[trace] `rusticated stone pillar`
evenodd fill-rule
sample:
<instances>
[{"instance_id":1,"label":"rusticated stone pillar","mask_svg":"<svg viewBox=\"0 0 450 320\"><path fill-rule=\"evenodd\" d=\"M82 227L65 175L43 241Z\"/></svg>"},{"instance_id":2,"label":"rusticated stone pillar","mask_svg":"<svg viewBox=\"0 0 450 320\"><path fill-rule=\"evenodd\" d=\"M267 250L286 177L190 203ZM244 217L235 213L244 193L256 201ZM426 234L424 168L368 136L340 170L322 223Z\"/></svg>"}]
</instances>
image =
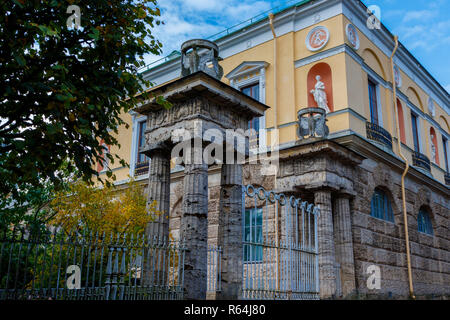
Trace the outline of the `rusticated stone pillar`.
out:
<instances>
[{"instance_id":1,"label":"rusticated stone pillar","mask_svg":"<svg viewBox=\"0 0 450 320\"><path fill-rule=\"evenodd\" d=\"M335 253L333 227L332 205L331 198L331 192L320 190L315 192L315 205L320 207L320 216L318 220L318 231L319 253L319 269L320 291L320 295L322 299L332 298L336 292Z\"/></svg>"},{"instance_id":2,"label":"rusticated stone pillar","mask_svg":"<svg viewBox=\"0 0 450 320\"><path fill-rule=\"evenodd\" d=\"M167 241L169 233L169 228L168 219L170 207L170 149L159 148L151 151L151 153L147 153L151 158L149 167L148 190L148 194L147 203L149 204L156 200L156 210L160 212L154 221L149 223L146 230L147 236L154 237L158 237Z\"/></svg>"},{"instance_id":3,"label":"rusticated stone pillar","mask_svg":"<svg viewBox=\"0 0 450 320\"><path fill-rule=\"evenodd\" d=\"M350 201L348 196L343 195L336 199L335 204L334 226L335 234L336 261L340 264L342 293L344 297L354 292L356 287L355 280L355 272L352 235L350 209Z\"/></svg>"},{"instance_id":4,"label":"rusticated stone pillar","mask_svg":"<svg viewBox=\"0 0 450 320\"><path fill-rule=\"evenodd\" d=\"M223 164L221 171L221 185L218 240L219 244L222 248L221 267L221 292L217 294L217 299L232 300L238 300L242 298L242 270L243 256L242 233L242 208L243 204L242 191L242 165L238 164Z\"/></svg>"},{"instance_id":5,"label":"rusticated stone pillar","mask_svg":"<svg viewBox=\"0 0 450 320\"><path fill-rule=\"evenodd\" d=\"M207 283L207 234L208 190L208 167L201 158L200 161L193 161L188 164L185 161L184 180L183 215L181 222L181 239L184 239L186 248L184 263L184 277L185 299L192 300L202 300L206 299ZM191 159L194 159L194 149L191 149ZM204 150L200 148L199 153Z\"/></svg>"},{"instance_id":6,"label":"rusticated stone pillar","mask_svg":"<svg viewBox=\"0 0 450 320\"><path fill-rule=\"evenodd\" d=\"M148 223L146 230L146 234L153 242L155 237L159 243L168 241L169 231L168 219L170 207L170 148L164 144L160 144L145 152L151 158L149 168L147 206L154 201L156 201L155 208L159 213L152 222ZM145 268L144 279L147 285L165 285L167 280L167 274L168 267L166 262L150 259L149 257L156 252L145 252L144 256L148 258L144 263Z\"/></svg>"}]
</instances>

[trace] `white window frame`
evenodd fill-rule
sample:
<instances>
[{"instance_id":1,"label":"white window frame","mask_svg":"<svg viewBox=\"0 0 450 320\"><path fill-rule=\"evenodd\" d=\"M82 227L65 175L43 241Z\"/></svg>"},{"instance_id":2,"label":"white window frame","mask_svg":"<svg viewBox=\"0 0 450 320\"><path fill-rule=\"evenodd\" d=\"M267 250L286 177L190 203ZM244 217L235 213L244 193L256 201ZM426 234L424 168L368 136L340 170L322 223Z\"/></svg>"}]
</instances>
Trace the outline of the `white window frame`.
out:
<instances>
[{"instance_id":1,"label":"white window frame","mask_svg":"<svg viewBox=\"0 0 450 320\"><path fill-rule=\"evenodd\" d=\"M444 136L441 137L441 142L443 146L443 153L444 157L443 162L444 162L447 160L447 166L444 163L444 167L443 169L448 173L450 173L450 159L449 149L448 149L450 145L449 140ZM449 169L449 171L447 171L447 167L448 167ZM447 152L447 158L446 156L445 152L446 154Z\"/></svg>"},{"instance_id":2,"label":"white window frame","mask_svg":"<svg viewBox=\"0 0 450 320\"><path fill-rule=\"evenodd\" d=\"M130 170L129 174L131 178L135 176L135 169L137 157L138 148L139 128L139 123L143 121L146 121L146 116L143 116L138 114L134 112L131 113L132 117L132 140L131 147L130 166Z\"/></svg>"},{"instance_id":3,"label":"white window frame","mask_svg":"<svg viewBox=\"0 0 450 320\"><path fill-rule=\"evenodd\" d=\"M383 128L384 128L383 116L381 100L380 86L380 82L376 80L377 79L373 77L368 74L368 81L370 81L375 84L376 88L377 107L378 119L378 125ZM369 118L371 119L370 97L370 93L368 91L369 103ZM367 91L368 89L368 84L367 86Z\"/></svg>"},{"instance_id":4,"label":"white window frame","mask_svg":"<svg viewBox=\"0 0 450 320\"><path fill-rule=\"evenodd\" d=\"M422 129L422 125L420 119L422 119L421 115L417 113L413 110L410 110L411 114L411 123L412 121L412 116L413 114L416 118L416 124L418 139L418 146L419 150L418 151L419 153L424 154L425 151L426 153L426 147L425 149L423 144ZM413 143L412 147L414 150L414 132L411 130L411 132L413 136ZM412 130L412 122L411 124L411 128Z\"/></svg>"},{"instance_id":5,"label":"white window frame","mask_svg":"<svg viewBox=\"0 0 450 320\"><path fill-rule=\"evenodd\" d=\"M230 80L230 85L238 90L253 84L259 83L259 101L264 104L266 103L266 68L270 65L266 62L260 61L247 61L242 63L225 76L226 78ZM264 115L260 118L260 122L259 129L260 127L259 138L259 148L258 152L263 153L267 152L267 140L266 119L266 115L264 111ZM247 76L257 73L257 75L250 77Z\"/></svg>"}]
</instances>

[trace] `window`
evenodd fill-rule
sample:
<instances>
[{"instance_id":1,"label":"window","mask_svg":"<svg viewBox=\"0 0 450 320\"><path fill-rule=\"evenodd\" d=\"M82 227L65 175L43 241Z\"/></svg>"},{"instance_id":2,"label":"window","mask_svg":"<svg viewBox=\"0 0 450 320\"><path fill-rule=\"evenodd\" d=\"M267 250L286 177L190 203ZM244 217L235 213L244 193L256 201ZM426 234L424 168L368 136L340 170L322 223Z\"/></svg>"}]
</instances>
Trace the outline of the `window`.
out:
<instances>
[{"instance_id":1,"label":"window","mask_svg":"<svg viewBox=\"0 0 450 320\"><path fill-rule=\"evenodd\" d=\"M430 216L428 212L423 208L422 207L419 211L418 218L418 231L429 235L433 235L433 230Z\"/></svg>"},{"instance_id":2,"label":"window","mask_svg":"<svg viewBox=\"0 0 450 320\"><path fill-rule=\"evenodd\" d=\"M418 122L417 115L413 113L411 113L412 129L414 145L414 149L416 152L420 152L419 142L418 127Z\"/></svg>"},{"instance_id":3,"label":"window","mask_svg":"<svg viewBox=\"0 0 450 320\"><path fill-rule=\"evenodd\" d=\"M379 118L378 108L377 89L377 85L373 81L369 79L368 83L369 99L370 108L371 122L377 125L380 125Z\"/></svg>"},{"instance_id":4,"label":"window","mask_svg":"<svg viewBox=\"0 0 450 320\"><path fill-rule=\"evenodd\" d=\"M263 249L262 245L263 241L262 236L262 229L263 209L250 209L245 211L244 232L244 262L261 262L263 257Z\"/></svg>"},{"instance_id":5,"label":"window","mask_svg":"<svg viewBox=\"0 0 450 320\"><path fill-rule=\"evenodd\" d=\"M236 89L262 103L266 103L265 99L266 91L266 68L270 65L266 62L262 61L244 61L236 67L224 77L230 81L230 86ZM250 151L253 153L262 152L266 152L267 147L266 138L266 133L265 131L266 127L265 114L264 116L255 118L248 123L248 128L256 130L256 137L250 138Z\"/></svg>"},{"instance_id":6,"label":"window","mask_svg":"<svg viewBox=\"0 0 450 320\"><path fill-rule=\"evenodd\" d=\"M380 219L391 222L394 222L394 217L391 203L386 193L382 190L377 188L374 193L372 197L371 204L371 216Z\"/></svg>"},{"instance_id":7,"label":"window","mask_svg":"<svg viewBox=\"0 0 450 320\"><path fill-rule=\"evenodd\" d=\"M260 99L260 94L259 90L260 86L258 81L258 83L248 86L241 88L241 92L259 101ZM260 123L260 117L257 117L248 122L248 128L250 129L254 129L256 132L257 138L259 137Z\"/></svg>"},{"instance_id":8,"label":"window","mask_svg":"<svg viewBox=\"0 0 450 320\"><path fill-rule=\"evenodd\" d=\"M442 137L443 148L444 156L446 171L448 173L450 172L449 169L448 151L447 148L448 142L446 138L444 137Z\"/></svg>"},{"instance_id":9,"label":"window","mask_svg":"<svg viewBox=\"0 0 450 320\"><path fill-rule=\"evenodd\" d=\"M140 153L139 154L139 150L145 143L145 135L146 125L146 121L142 121L138 123L138 142L137 157L137 161L136 159L137 164L143 163L147 163L148 161L148 157Z\"/></svg>"}]
</instances>

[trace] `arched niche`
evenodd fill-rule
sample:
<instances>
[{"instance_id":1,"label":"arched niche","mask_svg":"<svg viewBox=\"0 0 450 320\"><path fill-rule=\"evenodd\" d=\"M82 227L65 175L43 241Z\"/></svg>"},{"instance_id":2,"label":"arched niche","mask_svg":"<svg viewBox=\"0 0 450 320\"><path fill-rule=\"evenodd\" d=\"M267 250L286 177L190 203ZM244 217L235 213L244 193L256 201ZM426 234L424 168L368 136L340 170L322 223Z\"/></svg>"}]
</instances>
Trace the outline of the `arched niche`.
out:
<instances>
[{"instance_id":1,"label":"arched niche","mask_svg":"<svg viewBox=\"0 0 450 320\"><path fill-rule=\"evenodd\" d=\"M405 125L405 124L403 108L402 104L399 99L397 99L397 103L398 119L399 123L400 139L401 142L406 145Z\"/></svg>"},{"instance_id":2,"label":"arched niche","mask_svg":"<svg viewBox=\"0 0 450 320\"><path fill-rule=\"evenodd\" d=\"M311 90L313 90L317 81L316 78L317 76L321 76L321 80L324 84L328 102L328 106L331 112L335 111L334 110L333 92L332 83L332 71L330 66L326 63L321 62L315 65L311 68L308 74L307 79L307 85L308 91L307 89L308 99L308 107L317 107L317 104L314 98L313 94L311 94Z\"/></svg>"},{"instance_id":3,"label":"arched niche","mask_svg":"<svg viewBox=\"0 0 450 320\"><path fill-rule=\"evenodd\" d=\"M409 87L407 90L406 94L409 99L414 105L418 107L424 112L425 112L422 101L421 100L419 95L416 90L412 87Z\"/></svg>"},{"instance_id":4,"label":"arched niche","mask_svg":"<svg viewBox=\"0 0 450 320\"><path fill-rule=\"evenodd\" d=\"M439 157L439 153L438 142L436 132L434 128L432 126L430 129L430 149L434 145L435 150L434 159L433 157L433 153L432 149L431 149L432 161L439 165L440 164Z\"/></svg>"},{"instance_id":5,"label":"arched niche","mask_svg":"<svg viewBox=\"0 0 450 320\"><path fill-rule=\"evenodd\" d=\"M370 49L365 49L363 52L363 58L366 64L382 77L384 79L386 79L386 75L384 70L383 65L377 55Z\"/></svg>"},{"instance_id":6,"label":"arched niche","mask_svg":"<svg viewBox=\"0 0 450 320\"><path fill-rule=\"evenodd\" d=\"M439 124L441 125L442 129L446 130L448 134L449 132L450 134L450 127L447 121L444 116L440 116L439 119Z\"/></svg>"}]
</instances>

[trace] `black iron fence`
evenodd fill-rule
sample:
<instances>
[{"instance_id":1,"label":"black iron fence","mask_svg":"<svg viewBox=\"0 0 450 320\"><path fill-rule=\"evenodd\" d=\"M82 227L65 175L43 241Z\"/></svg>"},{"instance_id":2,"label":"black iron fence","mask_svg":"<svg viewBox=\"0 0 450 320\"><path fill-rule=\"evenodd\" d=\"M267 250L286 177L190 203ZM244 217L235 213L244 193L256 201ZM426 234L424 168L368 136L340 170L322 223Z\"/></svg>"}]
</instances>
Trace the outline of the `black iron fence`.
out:
<instances>
[{"instance_id":1,"label":"black iron fence","mask_svg":"<svg viewBox=\"0 0 450 320\"><path fill-rule=\"evenodd\" d=\"M413 152L412 156L413 164L414 166L419 167L429 172L431 172L431 163L428 157L423 154L419 152Z\"/></svg>"},{"instance_id":2,"label":"black iron fence","mask_svg":"<svg viewBox=\"0 0 450 320\"><path fill-rule=\"evenodd\" d=\"M24 231L9 230L0 235L0 300L117 300L170 300L183 298L184 255L185 249L183 243L142 236L133 236L110 234L87 233L81 234L76 232L68 233L61 230L34 235Z\"/></svg>"},{"instance_id":3,"label":"black iron fence","mask_svg":"<svg viewBox=\"0 0 450 320\"><path fill-rule=\"evenodd\" d=\"M380 126L374 123L368 122L366 124L366 128L367 138L371 140L382 144L392 150L393 146L392 137L390 133L386 130Z\"/></svg>"}]
</instances>

